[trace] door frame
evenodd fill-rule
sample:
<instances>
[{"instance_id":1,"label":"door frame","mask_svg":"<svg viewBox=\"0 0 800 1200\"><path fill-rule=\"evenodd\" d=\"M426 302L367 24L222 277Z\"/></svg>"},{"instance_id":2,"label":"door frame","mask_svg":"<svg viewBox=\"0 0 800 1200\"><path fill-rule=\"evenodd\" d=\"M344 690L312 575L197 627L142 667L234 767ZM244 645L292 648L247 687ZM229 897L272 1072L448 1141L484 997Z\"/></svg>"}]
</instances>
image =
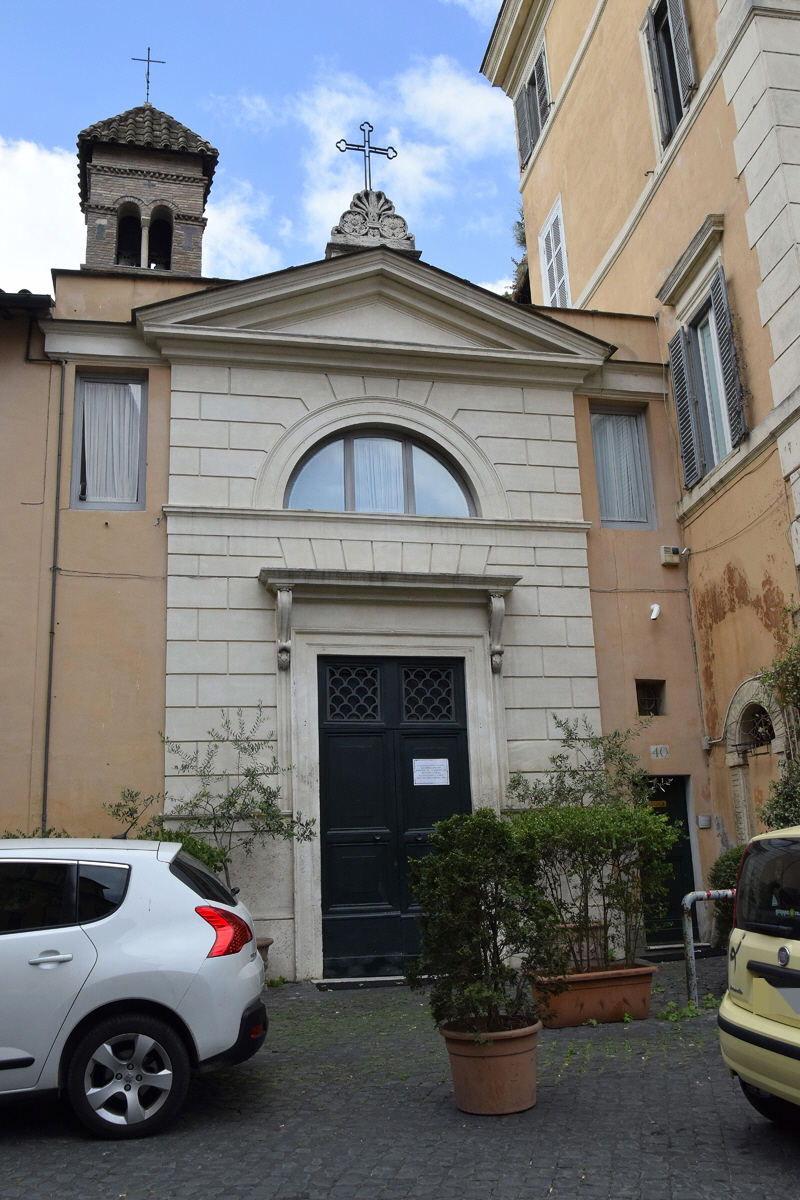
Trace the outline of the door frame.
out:
<instances>
[{"instance_id":1,"label":"door frame","mask_svg":"<svg viewBox=\"0 0 800 1200\"><path fill-rule=\"evenodd\" d=\"M434 658L463 658L464 668L470 779L473 807L484 806L499 811L507 776L507 753L501 675L492 673L488 633L360 631L340 632L304 627L302 617L293 628L291 670L277 672L277 732L280 762L294 765L283 786L293 812L320 819L318 657L323 656ZM296 979L323 977L322 929L321 850L318 836L310 842L293 842L294 939ZM475 605L477 617L485 622L485 605ZM311 617L315 605L297 602Z\"/></svg>"}]
</instances>

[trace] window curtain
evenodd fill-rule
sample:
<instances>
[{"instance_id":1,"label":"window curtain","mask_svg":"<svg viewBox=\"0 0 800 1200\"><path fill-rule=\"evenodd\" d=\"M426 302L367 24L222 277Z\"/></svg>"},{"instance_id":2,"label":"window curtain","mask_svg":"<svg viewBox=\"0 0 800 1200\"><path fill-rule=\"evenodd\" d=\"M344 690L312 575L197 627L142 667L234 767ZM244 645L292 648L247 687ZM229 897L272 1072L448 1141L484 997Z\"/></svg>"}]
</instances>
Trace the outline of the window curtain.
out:
<instances>
[{"instance_id":1,"label":"window curtain","mask_svg":"<svg viewBox=\"0 0 800 1200\"><path fill-rule=\"evenodd\" d=\"M641 439L639 433L639 415L592 413L591 420L601 518L606 521L646 523L649 518Z\"/></svg>"},{"instance_id":2,"label":"window curtain","mask_svg":"<svg viewBox=\"0 0 800 1200\"><path fill-rule=\"evenodd\" d=\"M355 438L354 443L355 504L355 511L368 512L401 513L405 511L403 478L403 444L399 441L381 438Z\"/></svg>"},{"instance_id":3,"label":"window curtain","mask_svg":"<svg viewBox=\"0 0 800 1200\"><path fill-rule=\"evenodd\" d=\"M135 384L86 381L84 385L83 408L83 424L86 482L86 502L136 503L138 499L140 455L141 401L141 387Z\"/></svg>"}]
</instances>

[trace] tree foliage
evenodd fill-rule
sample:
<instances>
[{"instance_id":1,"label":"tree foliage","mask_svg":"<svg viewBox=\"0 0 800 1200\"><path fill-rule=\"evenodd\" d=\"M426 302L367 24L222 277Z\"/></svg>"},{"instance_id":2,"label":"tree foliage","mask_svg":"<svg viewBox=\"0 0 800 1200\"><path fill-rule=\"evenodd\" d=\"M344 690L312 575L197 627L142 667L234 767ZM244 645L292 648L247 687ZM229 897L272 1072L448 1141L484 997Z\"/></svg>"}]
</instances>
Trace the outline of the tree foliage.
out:
<instances>
[{"instance_id":1,"label":"tree foliage","mask_svg":"<svg viewBox=\"0 0 800 1200\"><path fill-rule=\"evenodd\" d=\"M431 839L435 852L410 863L411 892L424 911L419 917L422 939L421 957L407 962L406 977L416 991L429 986L431 1011L435 1022L456 1022L459 1029L481 1035L534 1023L539 1017L530 982L544 975L543 989L558 990L551 980L563 973L565 963L557 931L557 912L542 892L538 859L522 846L510 823L485 807L467 815L458 815L438 824Z\"/></svg>"},{"instance_id":2,"label":"tree foliage","mask_svg":"<svg viewBox=\"0 0 800 1200\"><path fill-rule=\"evenodd\" d=\"M722 852L710 869L708 877L710 888L714 890L732 889L736 887L740 865L746 846L742 844ZM714 930L714 943L718 948L727 949L728 942L733 925L733 899L723 899L715 902Z\"/></svg>"},{"instance_id":3,"label":"tree foliage","mask_svg":"<svg viewBox=\"0 0 800 1200\"><path fill-rule=\"evenodd\" d=\"M800 629L796 626L797 609L794 604L783 606L781 627L776 637L778 652L770 666L761 673L760 688L765 705L772 706L776 700L787 714L796 714L800 709ZM769 797L757 810L757 815L768 829L778 829L800 825L800 763L787 754L782 765L779 779L770 783Z\"/></svg>"},{"instance_id":4,"label":"tree foliage","mask_svg":"<svg viewBox=\"0 0 800 1200\"><path fill-rule=\"evenodd\" d=\"M273 750L274 736L258 737L264 718L260 704L255 717L249 728L239 708L235 726L225 711L221 715L221 728L208 730L210 742L202 749L186 750L177 742L163 738L167 751L177 758L178 773L196 781L195 791L188 798L165 797L169 807L163 818L181 832L208 843L215 850L230 887L229 866L233 849L239 849L249 856L254 846L276 838L310 840L314 837L314 819L304 820L300 813L294 816L283 813L279 803L282 789L272 782L281 772ZM221 751L228 761L220 761Z\"/></svg>"}]
</instances>

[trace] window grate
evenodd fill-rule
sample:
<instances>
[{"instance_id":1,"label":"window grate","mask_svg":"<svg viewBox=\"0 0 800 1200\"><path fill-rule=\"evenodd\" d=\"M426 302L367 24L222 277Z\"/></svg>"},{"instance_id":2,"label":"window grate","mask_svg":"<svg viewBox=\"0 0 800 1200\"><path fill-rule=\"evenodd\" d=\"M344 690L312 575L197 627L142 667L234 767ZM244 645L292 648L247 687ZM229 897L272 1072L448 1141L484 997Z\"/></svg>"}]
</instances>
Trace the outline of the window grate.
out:
<instances>
[{"instance_id":1,"label":"window grate","mask_svg":"<svg viewBox=\"0 0 800 1200\"><path fill-rule=\"evenodd\" d=\"M652 716L665 715L665 680L636 680L637 710L639 716Z\"/></svg>"},{"instance_id":2,"label":"window grate","mask_svg":"<svg viewBox=\"0 0 800 1200\"><path fill-rule=\"evenodd\" d=\"M433 722L454 721L455 715L453 672L451 668L427 667L406 667L403 672L403 720L411 722Z\"/></svg>"},{"instance_id":3,"label":"window grate","mask_svg":"<svg viewBox=\"0 0 800 1200\"><path fill-rule=\"evenodd\" d=\"M327 671L327 720L332 721L380 721L379 670L378 666L328 666Z\"/></svg>"}]
</instances>

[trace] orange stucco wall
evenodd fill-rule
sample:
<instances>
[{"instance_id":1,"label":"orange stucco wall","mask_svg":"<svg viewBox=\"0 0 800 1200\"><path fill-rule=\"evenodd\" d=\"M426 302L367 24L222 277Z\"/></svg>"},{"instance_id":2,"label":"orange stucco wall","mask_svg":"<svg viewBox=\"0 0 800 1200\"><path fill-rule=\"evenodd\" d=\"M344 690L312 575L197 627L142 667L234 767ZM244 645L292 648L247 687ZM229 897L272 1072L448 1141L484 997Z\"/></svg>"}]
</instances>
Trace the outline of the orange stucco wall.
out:
<instances>
[{"instance_id":1,"label":"orange stucco wall","mask_svg":"<svg viewBox=\"0 0 800 1200\"><path fill-rule=\"evenodd\" d=\"M166 536L160 510L166 499L168 468L169 369L152 367L149 372L147 440L146 510L77 512L69 508L75 378L81 364L68 363L65 374L60 513L47 816L48 824L76 834L114 831L100 805L118 798L123 785L154 794L163 788L163 751L158 735L165 721ZM26 317L16 316L2 328L5 383L0 399L5 435L2 445L2 483L6 518L3 566L6 600L0 611L6 649L0 742L5 781L0 798L0 829L31 829L41 824L55 496L58 445L60 366L25 362ZM96 304L84 314L89 320L116 308L113 280L96 289ZM33 336L32 356L43 353L39 332Z\"/></svg>"}]
</instances>

